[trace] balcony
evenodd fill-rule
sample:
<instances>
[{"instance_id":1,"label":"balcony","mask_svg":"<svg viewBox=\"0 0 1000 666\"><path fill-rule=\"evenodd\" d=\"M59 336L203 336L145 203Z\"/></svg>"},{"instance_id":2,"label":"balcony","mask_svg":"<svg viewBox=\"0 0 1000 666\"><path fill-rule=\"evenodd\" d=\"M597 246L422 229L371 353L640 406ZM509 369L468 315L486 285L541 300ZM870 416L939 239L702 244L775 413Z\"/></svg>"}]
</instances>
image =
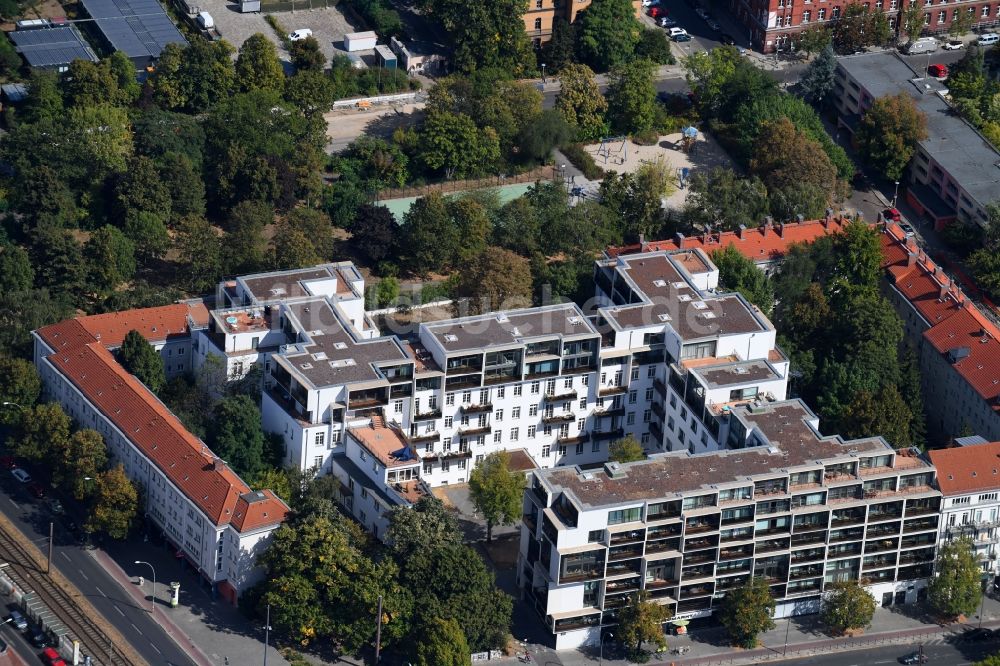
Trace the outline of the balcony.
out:
<instances>
[{"instance_id":1,"label":"balcony","mask_svg":"<svg viewBox=\"0 0 1000 666\"><path fill-rule=\"evenodd\" d=\"M431 420L438 419L442 417L442 413L441 409L437 409L426 412L414 414L413 421L418 421Z\"/></svg>"},{"instance_id":2,"label":"balcony","mask_svg":"<svg viewBox=\"0 0 1000 666\"><path fill-rule=\"evenodd\" d=\"M464 437L477 435L488 434L492 432L492 427L488 424L484 426L469 426L464 428L460 428L458 432L459 435Z\"/></svg>"},{"instance_id":3,"label":"balcony","mask_svg":"<svg viewBox=\"0 0 1000 666\"><path fill-rule=\"evenodd\" d=\"M624 435L624 430L621 428L607 431L595 431L591 433L591 437L595 440L599 441L621 439Z\"/></svg>"},{"instance_id":4,"label":"balcony","mask_svg":"<svg viewBox=\"0 0 1000 666\"><path fill-rule=\"evenodd\" d=\"M560 414L551 414L543 415L542 422L546 424L552 424L571 423L576 420L576 416L571 412L567 412Z\"/></svg>"},{"instance_id":5,"label":"balcony","mask_svg":"<svg viewBox=\"0 0 1000 666\"><path fill-rule=\"evenodd\" d=\"M824 575L824 570L822 565L818 566L809 566L797 568L790 570L789 579L792 580L801 580L801 579L818 577Z\"/></svg>"},{"instance_id":6,"label":"balcony","mask_svg":"<svg viewBox=\"0 0 1000 666\"><path fill-rule=\"evenodd\" d=\"M624 406L599 408L593 411L593 417L599 418L620 417L624 415L626 410Z\"/></svg>"},{"instance_id":7,"label":"balcony","mask_svg":"<svg viewBox=\"0 0 1000 666\"><path fill-rule=\"evenodd\" d=\"M475 414L487 412L492 412L493 408L492 403L485 403L481 404L466 404L461 407L463 413L470 414Z\"/></svg>"},{"instance_id":8,"label":"balcony","mask_svg":"<svg viewBox=\"0 0 1000 666\"><path fill-rule=\"evenodd\" d=\"M655 378L653 383L653 387L655 391L659 393L662 397L666 397L666 386L662 380L658 378Z\"/></svg>"},{"instance_id":9,"label":"balcony","mask_svg":"<svg viewBox=\"0 0 1000 666\"><path fill-rule=\"evenodd\" d=\"M658 402L652 402L651 409L652 413L659 417L661 420L665 419L665 411L662 403Z\"/></svg>"},{"instance_id":10,"label":"balcony","mask_svg":"<svg viewBox=\"0 0 1000 666\"><path fill-rule=\"evenodd\" d=\"M690 554L686 554L683 561L683 566L687 567L688 566L713 562L717 559L716 551L713 549Z\"/></svg>"},{"instance_id":11,"label":"balcony","mask_svg":"<svg viewBox=\"0 0 1000 666\"><path fill-rule=\"evenodd\" d=\"M718 545L718 536L703 538L702 537L696 538L690 538L686 540L684 547L685 551L691 551L709 548L713 548Z\"/></svg>"},{"instance_id":12,"label":"balcony","mask_svg":"<svg viewBox=\"0 0 1000 666\"><path fill-rule=\"evenodd\" d=\"M606 586L606 593L611 593L615 594L634 591L639 589L640 585L640 580L637 574L631 577L622 579L607 581ZM612 566L608 565L608 576L631 573L639 573L634 571L625 566L619 564L614 567L616 571L612 572Z\"/></svg>"},{"instance_id":13,"label":"balcony","mask_svg":"<svg viewBox=\"0 0 1000 666\"><path fill-rule=\"evenodd\" d=\"M425 432L407 436L406 440L412 444L415 444L440 441L440 433L435 431L429 433Z\"/></svg>"},{"instance_id":14,"label":"balcony","mask_svg":"<svg viewBox=\"0 0 1000 666\"><path fill-rule=\"evenodd\" d=\"M927 518L911 521L906 521L904 524L904 533L909 533L937 529L937 520L936 516L932 518Z\"/></svg>"},{"instance_id":15,"label":"balcony","mask_svg":"<svg viewBox=\"0 0 1000 666\"><path fill-rule=\"evenodd\" d=\"M656 541L651 541L647 542L645 552L647 556L653 554L668 552L679 552L680 548L680 540L678 536L674 538L664 539Z\"/></svg>"},{"instance_id":16,"label":"balcony","mask_svg":"<svg viewBox=\"0 0 1000 666\"><path fill-rule=\"evenodd\" d=\"M471 450L458 450L454 451L450 451L426 456L422 460L429 460L435 458L442 461L444 460L467 459L472 457L472 453Z\"/></svg>"},{"instance_id":17,"label":"balcony","mask_svg":"<svg viewBox=\"0 0 1000 666\"><path fill-rule=\"evenodd\" d=\"M628 546L614 547L609 550L608 559L610 561L618 561L631 559L641 557L643 553L642 543L635 546Z\"/></svg>"},{"instance_id":18,"label":"balcony","mask_svg":"<svg viewBox=\"0 0 1000 666\"><path fill-rule=\"evenodd\" d=\"M655 579L653 580L646 580L644 589L649 590L669 588L677 586L679 584L679 580L673 579Z\"/></svg>"},{"instance_id":19,"label":"balcony","mask_svg":"<svg viewBox=\"0 0 1000 666\"><path fill-rule=\"evenodd\" d=\"M556 439L557 444L569 445L574 444L584 443L590 440L590 435L587 433L581 433L577 435L559 435Z\"/></svg>"},{"instance_id":20,"label":"balcony","mask_svg":"<svg viewBox=\"0 0 1000 666\"><path fill-rule=\"evenodd\" d=\"M759 555L763 553L785 550L789 548L789 539L777 539L775 540L767 540L756 542L756 554Z\"/></svg>"},{"instance_id":21,"label":"balcony","mask_svg":"<svg viewBox=\"0 0 1000 666\"><path fill-rule=\"evenodd\" d=\"M615 386L605 387L601 388L599 392L599 396L604 397L610 396L621 395L627 392L627 387L623 385L621 386Z\"/></svg>"},{"instance_id":22,"label":"balcony","mask_svg":"<svg viewBox=\"0 0 1000 666\"><path fill-rule=\"evenodd\" d=\"M568 390L561 393L555 394L545 394L544 399L551 402L572 400L576 399L578 395L576 390Z\"/></svg>"},{"instance_id":23,"label":"balcony","mask_svg":"<svg viewBox=\"0 0 1000 666\"><path fill-rule=\"evenodd\" d=\"M826 531L815 531L792 535L791 542L793 546L799 546L820 543L824 543L827 535Z\"/></svg>"},{"instance_id":24,"label":"balcony","mask_svg":"<svg viewBox=\"0 0 1000 666\"><path fill-rule=\"evenodd\" d=\"M354 410L363 409L387 405L388 401L387 397L369 396L360 396L356 398L352 395L348 403L348 410Z\"/></svg>"},{"instance_id":25,"label":"balcony","mask_svg":"<svg viewBox=\"0 0 1000 666\"><path fill-rule=\"evenodd\" d=\"M815 549L809 549L801 551L793 552L791 557L791 561L793 565L810 563L824 560L825 556L825 551L822 547Z\"/></svg>"},{"instance_id":26,"label":"balcony","mask_svg":"<svg viewBox=\"0 0 1000 666\"><path fill-rule=\"evenodd\" d=\"M714 592L714 584L697 584L699 585L683 586L680 591L680 595L681 599L690 599L696 597L700 597L712 595Z\"/></svg>"},{"instance_id":27,"label":"balcony","mask_svg":"<svg viewBox=\"0 0 1000 666\"><path fill-rule=\"evenodd\" d=\"M522 515L522 522L529 530L533 536L537 531L537 522L535 512L527 513Z\"/></svg>"},{"instance_id":28,"label":"balcony","mask_svg":"<svg viewBox=\"0 0 1000 666\"><path fill-rule=\"evenodd\" d=\"M751 545L747 545L734 548L722 548L719 552L718 558L720 561L725 560L751 557L753 553L753 549Z\"/></svg>"},{"instance_id":29,"label":"balcony","mask_svg":"<svg viewBox=\"0 0 1000 666\"><path fill-rule=\"evenodd\" d=\"M469 388L478 388L481 384L481 375L477 374L470 375L463 375L455 377L448 377L446 381L446 390L451 391Z\"/></svg>"},{"instance_id":30,"label":"balcony","mask_svg":"<svg viewBox=\"0 0 1000 666\"><path fill-rule=\"evenodd\" d=\"M635 543L642 543L645 539L645 530L631 530L626 532L612 533L610 540L610 545L614 546Z\"/></svg>"}]
</instances>

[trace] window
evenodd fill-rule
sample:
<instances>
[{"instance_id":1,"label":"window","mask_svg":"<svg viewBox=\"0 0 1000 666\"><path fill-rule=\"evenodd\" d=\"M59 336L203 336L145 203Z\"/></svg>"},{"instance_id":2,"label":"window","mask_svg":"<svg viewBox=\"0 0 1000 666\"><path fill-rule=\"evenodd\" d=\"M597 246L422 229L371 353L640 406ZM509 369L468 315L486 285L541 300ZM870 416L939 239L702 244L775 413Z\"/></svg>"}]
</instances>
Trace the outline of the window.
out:
<instances>
[{"instance_id":1,"label":"window","mask_svg":"<svg viewBox=\"0 0 1000 666\"><path fill-rule=\"evenodd\" d=\"M534 29L537 30L541 30L542 28L542 22L541 18L536 18L534 22ZM541 4L540 0L536 3L539 5Z\"/></svg>"},{"instance_id":2,"label":"window","mask_svg":"<svg viewBox=\"0 0 1000 666\"><path fill-rule=\"evenodd\" d=\"M626 424L629 425L634 425L635 423L635 412L629 412L628 411Z\"/></svg>"},{"instance_id":3,"label":"window","mask_svg":"<svg viewBox=\"0 0 1000 666\"><path fill-rule=\"evenodd\" d=\"M444 452L448 452L451 451L452 443L452 437L445 437L442 442Z\"/></svg>"},{"instance_id":4,"label":"window","mask_svg":"<svg viewBox=\"0 0 1000 666\"><path fill-rule=\"evenodd\" d=\"M546 444L547 445L543 445L541 454L543 458L548 458L551 454L551 449L550 445Z\"/></svg>"},{"instance_id":5,"label":"window","mask_svg":"<svg viewBox=\"0 0 1000 666\"><path fill-rule=\"evenodd\" d=\"M807 10L802 12L802 23L808 23L811 19L811 11Z\"/></svg>"},{"instance_id":6,"label":"window","mask_svg":"<svg viewBox=\"0 0 1000 666\"><path fill-rule=\"evenodd\" d=\"M444 418L444 428L449 428L453 427L453 417L449 416L445 417Z\"/></svg>"},{"instance_id":7,"label":"window","mask_svg":"<svg viewBox=\"0 0 1000 666\"><path fill-rule=\"evenodd\" d=\"M325 442L325 433L320 432L315 434L314 441L315 446L320 447L324 446Z\"/></svg>"},{"instance_id":8,"label":"window","mask_svg":"<svg viewBox=\"0 0 1000 666\"><path fill-rule=\"evenodd\" d=\"M535 404L529 406L529 411L528 413L530 417L536 417L538 414L538 406L539 405Z\"/></svg>"},{"instance_id":9,"label":"window","mask_svg":"<svg viewBox=\"0 0 1000 666\"><path fill-rule=\"evenodd\" d=\"M825 21L826 19L826 9L821 7L818 11L818 20L821 21Z\"/></svg>"},{"instance_id":10,"label":"window","mask_svg":"<svg viewBox=\"0 0 1000 666\"><path fill-rule=\"evenodd\" d=\"M485 404L489 403L489 393L488 389L481 389L479 396L479 404Z\"/></svg>"},{"instance_id":11,"label":"window","mask_svg":"<svg viewBox=\"0 0 1000 666\"><path fill-rule=\"evenodd\" d=\"M555 394L556 384L556 380L552 379L546 381L546 385L545 392L546 394L551 395Z\"/></svg>"},{"instance_id":12,"label":"window","mask_svg":"<svg viewBox=\"0 0 1000 666\"><path fill-rule=\"evenodd\" d=\"M603 541L604 537L605 530L592 530L588 532L588 543L599 543Z\"/></svg>"},{"instance_id":13,"label":"window","mask_svg":"<svg viewBox=\"0 0 1000 666\"><path fill-rule=\"evenodd\" d=\"M586 423L586 419L582 418L577 421L578 430L582 432L585 428Z\"/></svg>"},{"instance_id":14,"label":"window","mask_svg":"<svg viewBox=\"0 0 1000 666\"><path fill-rule=\"evenodd\" d=\"M501 443L502 439L502 431L498 430L493 434L493 439L494 443Z\"/></svg>"},{"instance_id":15,"label":"window","mask_svg":"<svg viewBox=\"0 0 1000 666\"><path fill-rule=\"evenodd\" d=\"M564 388L568 390L568 389L572 389L572 378L566 378L564 381Z\"/></svg>"},{"instance_id":16,"label":"window","mask_svg":"<svg viewBox=\"0 0 1000 666\"><path fill-rule=\"evenodd\" d=\"M645 410L643 414L643 423L649 423L651 420L651 410Z\"/></svg>"},{"instance_id":17,"label":"window","mask_svg":"<svg viewBox=\"0 0 1000 666\"><path fill-rule=\"evenodd\" d=\"M582 455L584 451L584 447L583 443L578 443L576 446L576 455Z\"/></svg>"},{"instance_id":18,"label":"window","mask_svg":"<svg viewBox=\"0 0 1000 666\"><path fill-rule=\"evenodd\" d=\"M425 444L424 449L425 453L433 453L434 449L434 445L433 442L430 442Z\"/></svg>"},{"instance_id":19,"label":"window","mask_svg":"<svg viewBox=\"0 0 1000 666\"><path fill-rule=\"evenodd\" d=\"M990 10L990 6L989 5L985 5L982 7L982 11L981 15L984 19L989 17Z\"/></svg>"},{"instance_id":20,"label":"window","mask_svg":"<svg viewBox=\"0 0 1000 666\"><path fill-rule=\"evenodd\" d=\"M636 507L634 508L610 511L608 514L608 524L611 525L637 521L641 520L641 507Z\"/></svg>"},{"instance_id":21,"label":"window","mask_svg":"<svg viewBox=\"0 0 1000 666\"><path fill-rule=\"evenodd\" d=\"M647 402L652 400L653 398L653 389L651 388L647 388L645 392L645 399Z\"/></svg>"},{"instance_id":22,"label":"window","mask_svg":"<svg viewBox=\"0 0 1000 666\"><path fill-rule=\"evenodd\" d=\"M543 429L543 435L547 437L551 436L552 432L552 426L550 425L545 425Z\"/></svg>"},{"instance_id":23,"label":"window","mask_svg":"<svg viewBox=\"0 0 1000 666\"><path fill-rule=\"evenodd\" d=\"M462 396L462 402L463 404L467 404L471 403L471 391L463 391Z\"/></svg>"},{"instance_id":24,"label":"window","mask_svg":"<svg viewBox=\"0 0 1000 666\"><path fill-rule=\"evenodd\" d=\"M937 23L942 24L946 22L946 18L947 12L943 10L939 12L938 17Z\"/></svg>"},{"instance_id":25,"label":"window","mask_svg":"<svg viewBox=\"0 0 1000 666\"><path fill-rule=\"evenodd\" d=\"M641 436L641 443L644 444L648 444L650 440L650 434L648 433L643 433Z\"/></svg>"},{"instance_id":26,"label":"window","mask_svg":"<svg viewBox=\"0 0 1000 666\"><path fill-rule=\"evenodd\" d=\"M516 398L517 397L522 395L522 387L521 385L517 385L513 387L513 394Z\"/></svg>"},{"instance_id":27,"label":"window","mask_svg":"<svg viewBox=\"0 0 1000 666\"><path fill-rule=\"evenodd\" d=\"M585 388L589 386L589 375L585 375L581 377L582 384Z\"/></svg>"},{"instance_id":28,"label":"window","mask_svg":"<svg viewBox=\"0 0 1000 666\"><path fill-rule=\"evenodd\" d=\"M629 392L629 404L635 404L637 400L637 391L633 390L632 390L630 391Z\"/></svg>"},{"instance_id":29,"label":"window","mask_svg":"<svg viewBox=\"0 0 1000 666\"><path fill-rule=\"evenodd\" d=\"M639 376L639 369L637 368L633 368L631 372L631 379L634 380L638 380Z\"/></svg>"},{"instance_id":30,"label":"window","mask_svg":"<svg viewBox=\"0 0 1000 666\"><path fill-rule=\"evenodd\" d=\"M446 405L451 406L455 405L455 397L453 393L450 393L446 395Z\"/></svg>"},{"instance_id":31,"label":"window","mask_svg":"<svg viewBox=\"0 0 1000 666\"><path fill-rule=\"evenodd\" d=\"M466 466L467 461L463 459L458 462L458 469L463 470L465 470L467 465Z\"/></svg>"},{"instance_id":32,"label":"window","mask_svg":"<svg viewBox=\"0 0 1000 666\"><path fill-rule=\"evenodd\" d=\"M316 456L314 459L314 468L319 469L323 466L323 457L321 456Z\"/></svg>"},{"instance_id":33,"label":"window","mask_svg":"<svg viewBox=\"0 0 1000 666\"><path fill-rule=\"evenodd\" d=\"M403 400L394 400L393 407L394 413L400 414L403 410Z\"/></svg>"},{"instance_id":34,"label":"window","mask_svg":"<svg viewBox=\"0 0 1000 666\"><path fill-rule=\"evenodd\" d=\"M601 448L601 442L599 441L594 441L592 444L592 452L596 453L600 452Z\"/></svg>"},{"instance_id":35,"label":"window","mask_svg":"<svg viewBox=\"0 0 1000 666\"><path fill-rule=\"evenodd\" d=\"M512 419L516 419L520 418L521 414L521 408L520 406L516 406L512 408Z\"/></svg>"},{"instance_id":36,"label":"window","mask_svg":"<svg viewBox=\"0 0 1000 666\"><path fill-rule=\"evenodd\" d=\"M615 371L613 386L622 386L622 378L623 374L621 370Z\"/></svg>"},{"instance_id":37,"label":"window","mask_svg":"<svg viewBox=\"0 0 1000 666\"><path fill-rule=\"evenodd\" d=\"M528 439L535 438L536 434L536 426L532 425L527 427L527 435Z\"/></svg>"},{"instance_id":38,"label":"window","mask_svg":"<svg viewBox=\"0 0 1000 666\"><path fill-rule=\"evenodd\" d=\"M831 15L832 19L838 19L840 16L840 9L842 9L838 6L833 8L832 13Z\"/></svg>"},{"instance_id":39,"label":"window","mask_svg":"<svg viewBox=\"0 0 1000 666\"><path fill-rule=\"evenodd\" d=\"M585 409L587 405L587 400L584 396L584 398L580 398L579 403L579 408L581 409Z\"/></svg>"},{"instance_id":40,"label":"window","mask_svg":"<svg viewBox=\"0 0 1000 666\"><path fill-rule=\"evenodd\" d=\"M433 411L437 409L437 397L435 396L431 396L428 401L429 403L429 410Z\"/></svg>"},{"instance_id":41,"label":"window","mask_svg":"<svg viewBox=\"0 0 1000 666\"><path fill-rule=\"evenodd\" d=\"M511 428L510 433L510 440L513 441L517 441L519 437L519 428L514 427L516 428Z\"/></svg>"},{"instance_id":42,"label":"window","mask_svg":"<svg viewBox=\"0 0 1000 666\"><path fill-rule=\"evenodd\" d=\"M503 419L503 409L497 409L494 415L494 420L497 421L502 421Z\"/></svg>"},{"instance_id":43,"label":"window","mask_svg":"<svg viewBox=\"0 0 1000 666\"><path fill-rule=\"evenodd\" d=\"M443 461L441 465L441 472L446 473L450 471L450 462L448 461Z\"/></svg>"},{"instance_id":44,"label":"window","mask_svg":"<svg viewBox=\"0 0 1000 666\"><path fill-rule=\"evenodd\" d=\"M497 398L502 400L505 396L505 387L500 387L496 389L497 391Z\"/></svg>"},{"instance_id":45,"label":"window","mask_svg":"<svg viewBox=\"0 0 1000 666\"><path fill-rule=\"evenodd\" d=\"M469 426L470 422L470 419L469 415L465 414L461 417L460 422L461 426L465 427Z\"/></svg>"},{"instance_id":46,"label":"window","mask_svg":"<svg viewBox=\"0 0 1000 666\"><path fill-rule=\"evenodd\" d=\"M536 394L540 393L540 382L536 381L532 382L531 381L530 390L531 394Z\"/></svg>"},{"instance_id":47,"label":"window","mask_svg":"<svg viewBox=\"0 0 1000 666\"><path fill-rule=\"evenodd\" d=\"M785 16L784 19L784 26L786 27L790 27L791 25L792 17L790 16Z\"/></svg>"},{"instance_id":48,"label":"window","mask_svg":"<svg viewBox=\"0 0 1000 666\"><path fill-rule=\"evenodd\" d=\"M654 378L655 376L656 370L656 366L655 365L651 365L651 366L647 368L647 378Z\"/></svg>"},{"instance_id":49,"label":"window","mask_svg":"<svg viewBox=\"0 0 1000 666\"><path fill-rule=\"evenodd\" d=\"M477 465L481 464L484 458L484 455L480 454L481 455L476 455L475 462L476 466Z\"/></svg>"}]
</instances>

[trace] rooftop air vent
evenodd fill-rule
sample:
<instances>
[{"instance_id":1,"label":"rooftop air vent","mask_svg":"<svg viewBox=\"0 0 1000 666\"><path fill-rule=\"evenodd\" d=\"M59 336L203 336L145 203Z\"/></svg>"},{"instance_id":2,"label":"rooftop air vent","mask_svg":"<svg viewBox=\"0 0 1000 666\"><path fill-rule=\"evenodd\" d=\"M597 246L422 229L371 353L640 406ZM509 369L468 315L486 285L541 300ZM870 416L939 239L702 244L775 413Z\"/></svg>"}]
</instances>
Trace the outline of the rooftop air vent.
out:
<instances>
[{"instance_id":1,"label":"rooftop air vent","mask_svg":"<svg viewBox=\"0 0 1000 666\"><path fill-rule=\"evenodd\" d=\"M327 356L325 352L319 352L312 355L312 359L316 361L322 361L327 359Z\"/></svg>"},{"instance_id":2,"label":"rooftop air vent","mask_svg":"<svg viewBox=\"0 0 1000 666\"><path fill-rule=\"evenodd\" d=\"M347 348L347 344L343 342L338 342L334 343L334 348L338 350L342 350Z\"/></svg>"},{"instance_id":3,"label":"rooftop air vent","mask_svg":"<svg viewBox=\"0 0 1000 666\"><path fill-rule=\"evenodd\" d=\"M657 279L653 281L653 285L660 288L666 287L666 282L661 279Z\"/></svg>"},{"instance_id":4,"label":"rooftop air vent","mask_svg":"<svg viewBox=\"0 0 1000 666\"><path fill-rule=\"evenodd\" d=\"M311 363L306 362L300 364L300 368L304 370L308 370L313 368L311 367L313 367Z\"/></svg>"},{"instance_id":5,"label":"rooftop air vent","mask_svg":"<svg viewBox=\"0 0 1000 666\"><path fill-rule=\"evenodd\" d=\"M708 311L703 313L702 314L703 318L706 319L712 319L716 318L716 317L715 313Z\"/></svg>"},{"instance_id":6,"label":"rooftop air vent","mask_svg":"<svg viewBox=\"0 0 1000 666\"><path fill-rule=\"evenodd\" d=\"M521 336L521 333L517 327L515 327L511 329L511 334L516 337L517 337Z\"/></svg>"},{"instance_id":7,"label":"rooftop air vent","mask_svg":"<svg viewBox=\"0 0 1000 666\"><path fill-rule=\"evenodd\" d=\"M686 283L682 281L676 281L678 282L673 282L672 284L675 289L682 289L687 287Z\"/></svg>"},{"instance_id":8,"label":"rooftop air vent","mask_svg":"<svg viewBox=\"0 0 1000 666\"><path fill-rule=\"evenodd\" d=\"M737 374L744 375L749 373L747 372L749 372L747 368L742 366L738 366L733 370Z\"/></svg>"},{"instance_id":9,"label":"rooftop air vent","mask_svg":"<svg viewBox=\"0 0 1000 666\"><path fill-rule=\"evenodd\" d=\"M582 323L583 321L581 317L575 316L571 316L569 317L568 318L568 322L573 325L583 324Z\"/></svg>"},{"instance_id":10,"label":"rooftop air vent","mask_svg":"<svg viewBox=\"0 0 1000 666\"><path fill-rule=\"evenodd\" d=\"M444 337L445 342L457 342L458 340L457 336L456 336L452 334L446 334L442 337Z\"/></svg>"},{"instance_id":11,"label":"rooftop air vent","mask_svg":"<svg viewBox=\"0 0 1000 666\"><path fill-rule=\"evenodd\" d=\"M693 307L698 310L705 310L708 306L703 302L705 301L694 301L692 304Z\"/></svg>"},{"instance_id":12,"label":"rooftop air vent","mask_svg":"<svg viewBox=\"0 0 1000 666\"><path fill-rule=\"evenodd\" d=\"M508 317L505 313L501 312L496 314L496 321L500 323L505 323L509 321Z\"/></svg>"},{"instance_id":13,"label":"rooftop air vent","mask_svg":"<svg viewBox=\"0 0 1000 666\"><path fill-rule=\"evenodd\" d=\"M667 322L671 321L671 316L667 313L661 313L657 315L660 322Z\"/></svg>"},{"instance_id":14,"label":"rooftop air vent","mask_svg":"<svg viewBox=\"0 0 1000 666\"><path fill-rule=\"evenodd\" d=\"M680 294L678 297L679 301L684 302L690 302L692 299L690 295L688 294Z\"/></svg>"}]
</instances>

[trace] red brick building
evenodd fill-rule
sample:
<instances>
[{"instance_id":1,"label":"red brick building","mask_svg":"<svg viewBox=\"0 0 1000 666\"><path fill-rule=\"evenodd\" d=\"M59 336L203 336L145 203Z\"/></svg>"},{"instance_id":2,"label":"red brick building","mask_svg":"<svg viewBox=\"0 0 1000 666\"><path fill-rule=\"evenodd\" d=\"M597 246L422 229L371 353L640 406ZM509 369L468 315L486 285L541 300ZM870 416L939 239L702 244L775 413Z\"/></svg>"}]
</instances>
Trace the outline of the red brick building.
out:
<instances>
[{"instance_id":1,"label":"red brick building","mask_svg":"<svg viewBox=\"0 0 1000 666\"><path fill-rule=\"evenodd\" d=\"M730 7L733 13L748 30L754 48L768 53L780 49L784 50L793 46L796 34L814 25L828 25L833 21L837 20L850 2L846 0L730 0ZM958 12L971 13L975 18L974 27L986 27L1000 24L1000 3L995 0L928 0L924 3L925 17L925 34L945 34ZM909 0L871 0L860 3L872 9L879 8L887 13L892 31L897 31L897 18L900 10L908 5Z\"/></svg>"}]
</instances>

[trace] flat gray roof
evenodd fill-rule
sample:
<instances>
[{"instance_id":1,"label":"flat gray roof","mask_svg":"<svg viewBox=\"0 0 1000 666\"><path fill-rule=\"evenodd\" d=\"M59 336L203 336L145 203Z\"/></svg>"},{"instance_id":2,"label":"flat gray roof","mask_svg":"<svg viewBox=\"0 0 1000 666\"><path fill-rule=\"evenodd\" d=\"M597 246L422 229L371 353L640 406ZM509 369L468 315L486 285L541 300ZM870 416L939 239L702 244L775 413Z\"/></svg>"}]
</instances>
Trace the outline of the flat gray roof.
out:
<instances>
[{"instance_id":1,"label":"flat gray roof","mask_svg":"<svg viewBox=\"0 0 1000 666\"><path fill-rule=\"evenodd\" d=\"M921 73L915 72L894 52L878 52L838 58L838 64L874 98L905 92L912 97L927 117L928 138L920 143L929 156L941 165L959 185L983 206L1000 198L1000 152L987 141L969 124L955 112L939 93L946 91L946 87L932 77L923 78Z\"/></svg>"},{"instance_id":2,"label":"flat gray roof","mask_svg":"<svg viewBox=\"0 0 1000 666\"><path fill-rule=\"evenodd\" d=\"M431 333L446 352L473 351L494 347L513 347L535 339L558 336L565 337L600 337L598 332L575 303L555 305L488 313L481 315L441 321L421 326Z\"/></svg>"},{"instance_id":3,"label":"flat gray roof","mask_svg":"<svg viewBox=\"0 0 1000 666\"><path fill-rule=\"evenodd\" d=\"M86 11L114 49L122 51L131 58L157 58L168 43L188 44L185 39L157 0L81 0Z\"/></svg>"},{"instance_id":4,"label":"flat gray roof","mask_svg":"<svg viewBox=\"0 0 1000 666\"><path fill-rule=\"evenodd\" d=\"M7 33L15 45L18 52L22 54L30 66L43 68L65 66L78 59L97 63L98 58L74 25L66 25L53 27L14 31Z\"/></svg>"}]
</instances>

